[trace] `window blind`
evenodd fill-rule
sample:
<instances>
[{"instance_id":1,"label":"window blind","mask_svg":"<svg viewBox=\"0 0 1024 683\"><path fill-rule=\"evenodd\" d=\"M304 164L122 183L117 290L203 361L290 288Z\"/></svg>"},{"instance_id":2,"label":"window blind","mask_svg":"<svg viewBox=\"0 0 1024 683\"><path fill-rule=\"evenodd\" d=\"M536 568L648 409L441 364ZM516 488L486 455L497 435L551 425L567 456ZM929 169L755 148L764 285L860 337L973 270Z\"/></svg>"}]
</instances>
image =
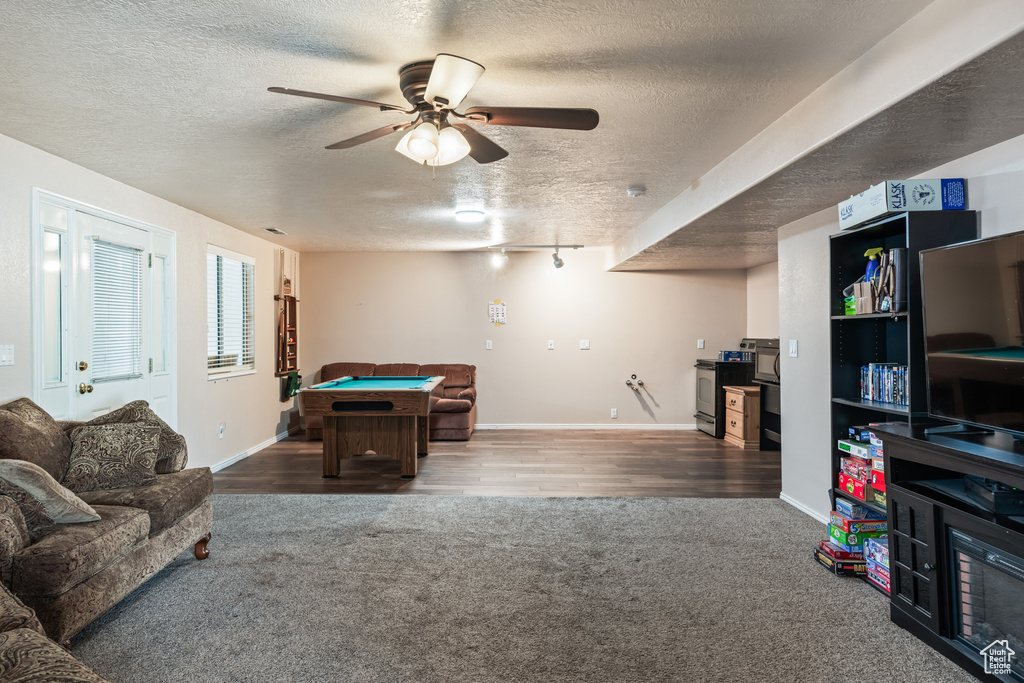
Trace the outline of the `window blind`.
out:
<instances>
[{"instance_id":1,"label":"window blind","mask_svg":"<svg viewBox=\"0 0 1024 683\"><path fill-rule=\"evenodd\" d=\"M208 375L216 375L255 369L254 348L255 344L253 307L254 291L254 264L217 252L210 249L207 261L208 309Z\"/></svg>"},{"instance_id":2,"label":"window blind","mask_svg":"<svg viewBox=\"0 0 1024 683\"><path fill-rule=\"evenodd\" d=\"M142 376L142 274L143 250L136 248L93 239L93 270L92 285L93 315L92 348L92 383L135 379Z\"/></svg>"}]
</instances>

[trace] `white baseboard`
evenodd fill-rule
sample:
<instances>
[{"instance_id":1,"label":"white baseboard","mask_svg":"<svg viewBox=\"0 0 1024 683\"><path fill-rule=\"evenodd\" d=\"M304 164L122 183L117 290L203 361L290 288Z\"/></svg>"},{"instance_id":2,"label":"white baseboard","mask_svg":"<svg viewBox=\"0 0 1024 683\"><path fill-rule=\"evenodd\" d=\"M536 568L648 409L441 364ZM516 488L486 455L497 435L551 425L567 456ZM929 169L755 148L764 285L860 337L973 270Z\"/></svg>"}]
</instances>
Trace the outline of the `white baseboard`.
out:
<instances>
[{"instance_id":1,"label":"white baseboard","mask_svg":"<svg viewBox=\"0 0 1024 683\"><path fill-rule=\"evenodd\" d=\"M815 519L826 524L830 521L829 517L822 515L784 493L780 493L780 499Z\"/></svg>"},{"instance_id":2,"label":"white baseboard","mask_svg":"<svg viewBox=\"0 0 1024 683\"><path fill-rule=\"evenodd\" d=\"M474 430L697 430L696 424L605 424L478 424L474 425Z\"/></svg>"},{"instance_id":3,"label":"white baseboard","mask_svg":"<svg viewBox=\"0 0 1024 683\"><path fill-rule=\"evenodd\" d=\"M214 465L210 467L212 472L217 472L237 462L270 446L300 431L299 427L296 426L283 433L280 433L249 449L235 456Z\"/></svg>"}]
</instances>

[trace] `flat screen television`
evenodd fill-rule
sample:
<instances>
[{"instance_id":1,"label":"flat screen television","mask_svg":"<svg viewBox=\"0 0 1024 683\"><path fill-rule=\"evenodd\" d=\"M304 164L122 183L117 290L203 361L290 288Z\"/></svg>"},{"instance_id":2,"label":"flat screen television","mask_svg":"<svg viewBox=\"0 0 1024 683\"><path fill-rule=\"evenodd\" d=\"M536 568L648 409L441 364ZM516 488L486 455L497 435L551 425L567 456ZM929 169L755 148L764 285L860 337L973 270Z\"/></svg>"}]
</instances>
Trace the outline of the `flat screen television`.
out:
<instances>
[{"instance_id":1,"label":"flat screen television","mask_svg":"<svg viewBox=\"0 0 1024 683\"><path fill-rule=\"evenodd\" d=\"M920 252L929 415L936 418L1024 435L1024 231Z\"/></svg>"}]
</instances>

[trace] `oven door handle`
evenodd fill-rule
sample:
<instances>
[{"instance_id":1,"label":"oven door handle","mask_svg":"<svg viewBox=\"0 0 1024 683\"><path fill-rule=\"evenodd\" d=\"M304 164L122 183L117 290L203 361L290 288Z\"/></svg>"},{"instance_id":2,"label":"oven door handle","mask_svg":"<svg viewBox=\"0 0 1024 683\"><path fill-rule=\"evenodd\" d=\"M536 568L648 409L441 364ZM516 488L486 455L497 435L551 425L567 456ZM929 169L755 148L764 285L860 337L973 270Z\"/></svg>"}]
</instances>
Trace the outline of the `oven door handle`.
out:
<instances>
[{"instance_id":1,"label":"oven door handle","mask_svg":"<svg viewBox=\"0 0 1024 683\"><path fill-rule=\"evenodd\" d=\"M777 353L775 357L773 368L777 379L780 379L780 365L781 353Z\"/></svg>"}]
</instances>

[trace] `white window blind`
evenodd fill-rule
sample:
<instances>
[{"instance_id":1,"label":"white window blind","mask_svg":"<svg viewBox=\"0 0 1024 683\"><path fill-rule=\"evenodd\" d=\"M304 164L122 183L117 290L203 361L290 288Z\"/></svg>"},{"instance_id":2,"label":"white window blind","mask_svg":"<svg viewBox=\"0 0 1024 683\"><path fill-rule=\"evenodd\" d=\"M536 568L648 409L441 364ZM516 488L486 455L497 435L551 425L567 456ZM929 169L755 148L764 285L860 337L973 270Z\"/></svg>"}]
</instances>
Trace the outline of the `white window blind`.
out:
<instances>
[{"instance_id":1,"label":"white window blind","mask_svg":"<svg viewBox=\"0 0 1024 683\"><path fill-rule=\"evenodd\" d=\"M253 307L254 293L254 261L250 258L210 246L208 250L207 269L208 301L208 373L211 377L240 372L254 371L255 367L254 348L255 344Z\"/></svg>"},{"instance_id":2,"label":"white window blind","mask_svg":"<svg viewBox=\"0 0 1024 683\"><path fill-rule=\"evenodd\" d=\"M142 273L143 253L141 249L93 239L93 286L92 382L97 383L131 379L142 377Z\"/></svg>"}]
</instances>

